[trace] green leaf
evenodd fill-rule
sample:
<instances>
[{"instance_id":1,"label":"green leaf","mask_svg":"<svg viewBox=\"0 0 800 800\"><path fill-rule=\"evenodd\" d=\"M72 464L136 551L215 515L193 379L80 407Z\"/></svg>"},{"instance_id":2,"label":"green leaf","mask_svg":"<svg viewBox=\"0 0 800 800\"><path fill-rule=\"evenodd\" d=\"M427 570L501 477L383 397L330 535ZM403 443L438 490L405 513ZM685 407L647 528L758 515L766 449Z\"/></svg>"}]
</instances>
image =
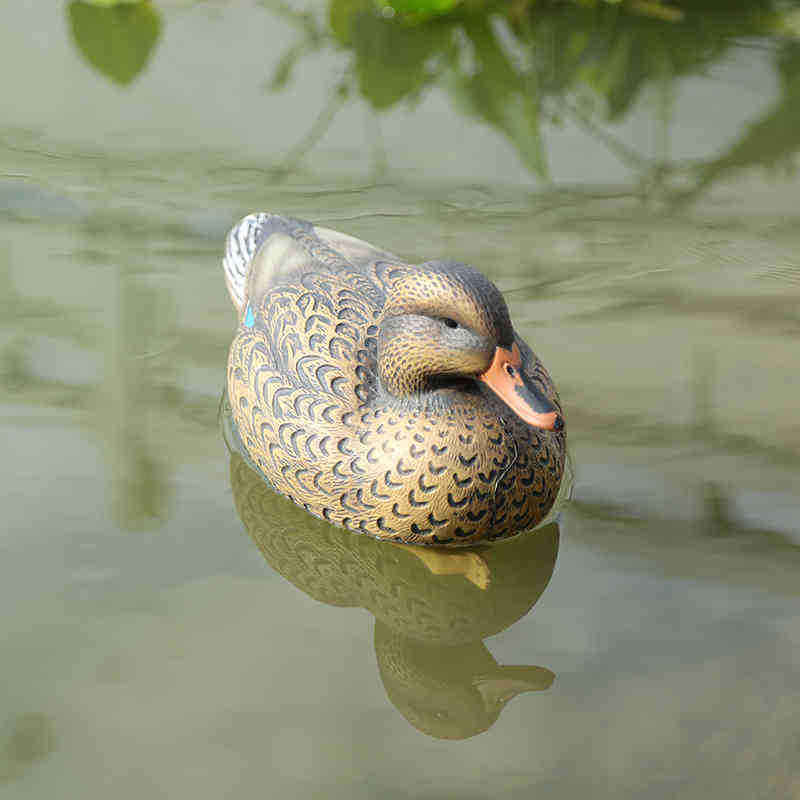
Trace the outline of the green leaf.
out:
<instances>
[{"instance_id":1,"label":"green leaf","mask_svg":"<svg viewBox=\"0 0 800 800\"><path fill-rule=\"evenodd\" d=\"M136 3L122 2L76 0L69 4L67 11L73 38L80 52L96 70L120 85L128 85L144 69L159 38L162 24L160 16L148 0L142 0Z\"/></svg>"},{"instance_id":2,"label":"green leaf","mask_svg":"<svg viewBox=\"0 0 800 800\"><path fill-rule=\"evenodd\" d=\"M108 7L126 4L135 4L141 1L139 0L85 0L88 4L97 6Z\"/></svg>"},{"instance_id":3,"label":"green leaf","mask_svg":"<svg viewBox=\"0 0 800 800\"><path fill-rule=\"evenodd\" d=\"M383 0L383 3L379 0L378 7L387 8L400 15L407 15L419 21L450 12L459 4L462 0Z\"/></svg>"},{"instance_id":4,"label":"green leaf","mask_svg":"<svg viewBox=\"0 0 800 800\"><path fill-rule=\"evenodd\" d=\"M435 24L413 27L404 26L393 20L385 20L374 12L364 12L353 17L351 30L352 44L356 54L356 72L361 93L373 107L379 110L387 109L402 99L415 96L429 81L427 62L432 55L446 46L448 39L447 32Z\"/></svg>"},{"instance_id":5,"label":"green leaf","mask_svg":"<svg viewBox=\"0 0 800 800\"><path fill-rule=\"evenodd\" d=\"M352 30L355 18L360 14L370 10L370 0L331 0L329 7L329 22L331 30L335 38L342 46L352 46Z\"/></svg>"}]
</instances>

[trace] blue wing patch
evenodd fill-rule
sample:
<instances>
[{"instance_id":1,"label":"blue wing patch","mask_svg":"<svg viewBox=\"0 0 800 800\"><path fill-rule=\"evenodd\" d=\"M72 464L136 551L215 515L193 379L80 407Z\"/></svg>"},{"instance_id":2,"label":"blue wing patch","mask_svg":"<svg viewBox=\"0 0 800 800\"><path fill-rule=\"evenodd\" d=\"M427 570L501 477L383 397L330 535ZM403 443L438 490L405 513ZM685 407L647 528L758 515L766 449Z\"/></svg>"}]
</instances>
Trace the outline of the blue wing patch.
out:
<instances>
[{"instance_id":1,"label":"blue wing patch","mask_svg":"<svg viewBox=\"0 0 800 800\"><path fill-rule=\"evenodd\" d=\"M243 323L245 327L250 328L254 326L255 319L253 310L251 305L248 303L245 314Z\"/></svg>"}]
</instances>

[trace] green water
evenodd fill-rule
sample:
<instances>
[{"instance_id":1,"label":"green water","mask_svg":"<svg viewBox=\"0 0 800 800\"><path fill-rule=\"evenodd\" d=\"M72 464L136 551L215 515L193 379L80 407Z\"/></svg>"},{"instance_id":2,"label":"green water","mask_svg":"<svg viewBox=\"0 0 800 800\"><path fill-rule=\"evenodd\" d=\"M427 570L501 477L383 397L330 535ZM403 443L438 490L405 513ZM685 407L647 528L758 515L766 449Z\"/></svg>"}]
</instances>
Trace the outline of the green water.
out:
<instances>
[{"instance_id":1,"label":"green water","mask_svg":"<svg viewBox=\"0 0 800 800\"><path fill-rule=\"evenodd\" d=\"M0 425L3 524L0 533L0 789L4 798L96 797L485 798L800 798L800 176L800 10L793 3L747 2L734 17L723 3L523 3L394 16L357 0L293 5L166 1L118 6L5 2L0 31ZM217 414L234 319L219 264L225 232L242 214L263 209L299 216L366 239L413 260L448 257L476 264L505 291L514 322L546 363L562 395L575 474L573 495L557 522L506 546L438 562L328 528L268 494L224 444Z\"/></svg>"}]
</instances>

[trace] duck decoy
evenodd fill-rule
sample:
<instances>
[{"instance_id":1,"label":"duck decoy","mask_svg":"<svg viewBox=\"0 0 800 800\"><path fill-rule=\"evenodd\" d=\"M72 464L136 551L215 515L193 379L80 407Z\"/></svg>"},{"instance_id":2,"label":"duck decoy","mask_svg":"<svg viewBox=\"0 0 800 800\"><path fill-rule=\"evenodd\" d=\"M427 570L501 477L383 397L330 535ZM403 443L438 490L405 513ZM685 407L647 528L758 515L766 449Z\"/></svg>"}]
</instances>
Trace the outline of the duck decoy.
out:
<instances>
[{"instance_id":1,"label":"duck decoy","mask_svg":"<svg viewBox=\"0 0 800 800\"><path fill-rule=\"evenodd\" d=\"M267 213L247 215L228 234L223 264L227 287L240 318L228 356L227 391L235 424L247 455L273 488L319 518L376 538L414 544L461 546L507 538L536 525L547 515L557 495L565 465L566 435L559 397L545 367L513 328L504 298L496 286L475 268L451 260L414 264L351 236L302 221Z\"/></svg>"}]
</instances>

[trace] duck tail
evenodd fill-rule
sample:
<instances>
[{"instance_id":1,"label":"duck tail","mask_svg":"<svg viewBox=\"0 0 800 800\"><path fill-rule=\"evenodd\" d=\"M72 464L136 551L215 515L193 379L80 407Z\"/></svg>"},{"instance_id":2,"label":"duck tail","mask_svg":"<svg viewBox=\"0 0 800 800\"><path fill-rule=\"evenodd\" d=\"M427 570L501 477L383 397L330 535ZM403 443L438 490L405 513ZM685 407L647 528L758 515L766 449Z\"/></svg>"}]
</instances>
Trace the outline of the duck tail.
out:
<instances>
[{"instance_id":1,"label":"duck tail","mask_svg":"<svg viewBox=\"0 0 800 800\"><path fill-rule=\"evenodd\" d=\"M252 259L263 240L263 230L267 223L273 215L266 213L253 213L245 217L234 226L227 235L224 257L222 263L227 288L230 296L237 310L241 315L243 309L247 280Z\"/></svg>"}]
</instances>

